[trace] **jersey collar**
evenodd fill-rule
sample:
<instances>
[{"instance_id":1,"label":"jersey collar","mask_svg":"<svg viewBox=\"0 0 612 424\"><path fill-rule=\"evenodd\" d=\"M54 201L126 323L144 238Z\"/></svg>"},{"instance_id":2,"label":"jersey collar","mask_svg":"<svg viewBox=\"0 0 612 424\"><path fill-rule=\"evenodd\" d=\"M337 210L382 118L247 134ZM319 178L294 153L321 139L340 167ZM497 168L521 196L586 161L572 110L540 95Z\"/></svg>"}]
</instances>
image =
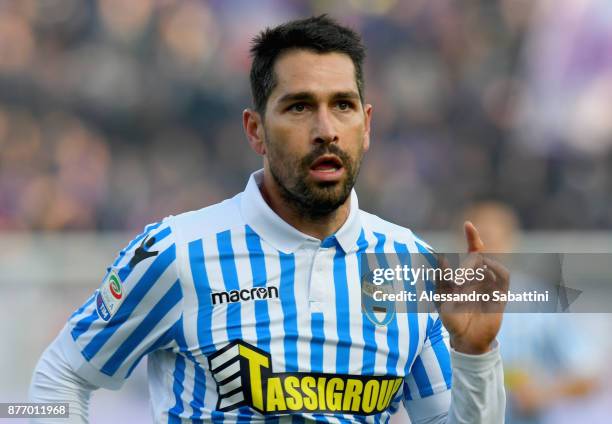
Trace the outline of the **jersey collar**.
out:
<instances>
[{"instance_id":1,"label":"jersey collar","mask_svg":"<svg viewBox=\"0 0 612 424\"><path fill-rule=\"evenodd\" d=\"M330 247L336 243L347 253L356 248L357 240L361 231L361 226L359 214L358 200L354 188L351 193L350 210L348 218L339 230L333 235L322 241L301 232L279 217L269 206L262 197L259 187L263 179L263 168L252 174L241 197L240 206L242 215L246 223L259 235L276 249L288 253L294 252L305 243L320 244L324 247Z\"/></svg>"}]
</instances>

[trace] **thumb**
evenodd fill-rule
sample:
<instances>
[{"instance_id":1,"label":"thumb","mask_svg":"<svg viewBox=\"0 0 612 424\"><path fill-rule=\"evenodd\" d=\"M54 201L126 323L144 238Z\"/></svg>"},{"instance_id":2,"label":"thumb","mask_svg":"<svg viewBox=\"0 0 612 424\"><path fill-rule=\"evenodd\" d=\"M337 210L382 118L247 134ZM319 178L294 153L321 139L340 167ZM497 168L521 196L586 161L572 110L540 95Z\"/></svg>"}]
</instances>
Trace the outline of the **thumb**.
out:
<instances>
[{"instance_id":1,"label":"thumb","mask_svg":"<svg viewBox=\"0 0 612 424\"><path fill-rule=\"evenodd\" d=\"M484 249L484 245L475 226L469 221L465 221L464 225L464 229L466 237L468 248L468 253L476 252L480 252Z\"/></svg>"}]
</instances>

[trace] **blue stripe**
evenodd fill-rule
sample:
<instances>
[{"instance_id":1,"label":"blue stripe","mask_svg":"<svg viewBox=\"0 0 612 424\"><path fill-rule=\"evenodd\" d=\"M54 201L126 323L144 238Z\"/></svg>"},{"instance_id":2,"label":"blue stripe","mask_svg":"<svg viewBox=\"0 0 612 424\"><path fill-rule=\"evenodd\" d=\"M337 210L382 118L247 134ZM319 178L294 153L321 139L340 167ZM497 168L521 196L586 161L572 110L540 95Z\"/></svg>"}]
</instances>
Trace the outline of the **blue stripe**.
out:
<instances>
[{"instance_id":1,"label":"blue stripe","mask_svg":"<svg viewBox=\"0 0 612 424\"><path fill-rule=\"evenodd\" d=\"M438 262L435 256L432 252L432 251L423 245L417 242L415 242L416 245L418 250L427 260L430 265L430 266L435 267L434 268L438 266Z\"/></svg>"},{"instance_id":2,"label":"blue stripe","mask_svg":"<svg viewBox=\"0 0 612 424\"><path fill-rule=\"evenodd\" d=\"M76 341L78 337L88 330L93 323L98 317L98 311L94 308L93 312L88 316L78 321L76 325L72 329L71 333L72 339ZM97 296L97 290L95 294Z\"/></svg>"},{"instance_id":3,"label":"blue stripe","mask_svg":"<svg viewBox=\"0 0 612 424\"><path fill-rule=\"evenodd\" d=\"M405 380L404 384L403 382L404 392L404 396L406 400L412 400L413 398L408 385Z\"/></svg>"},{"instance_id":4,"label":"blue stripe","mask_svg":"<svg viewBox=\"0 0 612 424\"><path fill-rule=\"evenodd\" d=\"M426 339L431 334L430 332L433 327L434 323L433 319L432 319L431 315L428 315L426 330Z\"/></svg>"},{"instance_id":5,"label":"blue stripe","mask_svg":"<svg viewBox=\"0 0 612 424\"><path fill-rule=\"evenodd\" d=\"M416 354L419 343L419 331L418 316L416 312L416 307L418 303L414 302L415 310L413 313L412 308L406 313L408 321L409 333L409 338L408 355L404 371L406 377L409 373ZM405 244L395 242L394 246L400 260L402 266L407 265L405 266L412 267L410 252ZM408 290L416 293L415 285L409 285Z\"/></svg>"},{"instance_id":6,"label":"blue stripe","mask_svg":"<svg viewBox=\"0 0 612 424\"><path fill-rule=\"evenodd\" d=\"M80 319L74 326L71 331L72 338L76 341L80 335L87 331L90 327L93 322L98 318L98 314L95 305L91 314L85 317ZM97 296L98 292L97 289L93 294L84 305L83 305L76 311L72 315L69 319L69 321L84 311L93 303ZM108 275L108 271L103 280L104 281Z\"/></svg>"},{"instance_id":7,"label":"blue stripe","mask_svg":"<svg viewBox=\"0 0 612 424\"><path fill-rule=\"evenodd\" d=\"M212 307L210 298L211 290L206 268L204 257L203 243L202 240L194 240L188 244L190 266L193 280L198 301L198 306L197 325L198 341L203 353L207 356L215 352L216 348L213 342L212 335Z\"/></svg>"},{"instance_id":8,"label":"blue stripe","mask_svg":"<svg viewBox=\"0 0 612 424\"><path fill-rule=\"evenodd\" d=\"M149 246L145 246L149 248L149 249L152 248L161 241L165 239L167 236L171 234L171 229L170 227L166 227L157 233L151 235L151 238L155 238L154 243Z\"/></svg>"},{"instance_id":9,"label":"blue stripe","mask_svg":"<svg viewBox=\"0 0 612 424\"><path fill-rule=\"evenodd\" d=\"M409 351L408 356L405 367L405 375L406 377L409 373L413 363L416 356L417 350L419 343L419 332L418 315L414 313L408 313L409 337L410 338L409 345Z\"/></svg>"},{"instance_id":10,"label":"blue stripe","mask_svg":"<svg viewBox=\"0 0 612 424\"><path fill-rule=\"evenodd\" d=\"M377 345L375 337L376 327L363 313L362 315L362 331L364 339L364 346L362 364L362 375L373 375L375 368L375 361L377 349ZM357 254L359 266L360 278L364 275L369 274L370 270L365 255L366 249L368 248L369 244L365 237L365 234L362 228L357 243L359 248Z\"/></svg>"},{"instance_id":11,"label":"blue stripe","mask_svg":"<svg viewBox=\"0 0 612 424\"><path fill-rule=\"evenodd\" d=\"M322 312L316 312L311 314L311 330L312 334L310 358L311 366L310 365L311 372L323 373L323 346L325 341L324 328L324 316Z\"/></svg>"},{"instance_id":12,"label":"blue stripe","mask_svg":"<svg viewBox=\"0 0 612 424\"><path fill-rule=\"evenodd\" d=\"M170 227L166 227L158 233L151 236L155 238L155 243L151 246L144 246L143 248L146 252L154 246L169 235L172 233ZM126 281L133 269L129 262L116 272L122 282Z\"/></svg>"},{"instance_id":13,"label":"blue stripe","mask_svg":"<svg viewBox=\"0 0 612 424\"><path fill-rule=\"evenodd\" d=\"M125 323L139 303L154 285L159 278L175 259L176 255L175 245L173 244L159 255L158 255L133 288L127 295L123 303L114 316L102 330L98 332L82 351L82 353L89 361L94 357L108 340L123 323Z\"/></svg>"},{"instance_id":14,"label":"blue stripe","mask_svg":"<svg viewBox=\"0 0 612 424\"><path fill-rule=\"evenodd\" d=\"M419 355L415 360L411 372L413 373L416 384L419 390L420 397L426 397L432 395L433 391L422 360Z\"/></svg>"},{"instance_id":15,"label":"blue stripe","mask_svg":"<svg viewBox=\"0 0 612 424\"><path fill-rule=\"evenodd\" d=\"M324 314L321 312L311 313L311 334L312 332L310 359L310 369L312 373L323 373L323 347L325 342L324 323ZM317 422L328 422L322 414L313 414L313 416Z\"/></svg>"},{"instance_id":16,"label":"blue stripe","mask_svg":"<svg viewBox=\"0 0 612 424\"><path fill-rule=\"evenodd\" d=\"M192 424L204 422L200 418L202 414L203 406L204 408L203 401L206 389L205 384L205 376L202 368L189 349L184 334L182 322L182 317L181 317L176 333L176 339L180 352L182 353L193 363L195 372L195 377L193 393L193 397L189 404L194 412L190 418L192 420Z\"/></svg>"},{"instance_id":17,"label":"blue stripe","mask_svg":"<svg viewBox=\"0 0 612 424\"><path fill-rule=\"evenodd\" d=\"M141 322L102 367L100 371L112 377L119 368L120 368L130 353L134 352L143 341L168 313L182 298L182 293L180 283L178 279L173 285L149 312Z\"/></svg>"},{"instance_id":18,"label":"blue stripe","mask_svg":"<svg viewBox=\"0 0 612 424\"><path fill-rule=\"evenodd\" d=\"M169 415L168 424L181 424L180 414L184 411L183 403L181 398L184 388L183 384L185 376L185 358L180 354L176 356L174 376L173 391L176 401L174 406L169 411Z\"/></svg>"},{"instance_id":19,"label":"blue stripe","mask_svg":"<svg viewBox=\"0 0 612 424\"><path fill-rule=\"evenodd\" d=\"M429 247L425 247L429 244L423 240L423 238L418 235L413 231L410 232L415 240L415 243L420 244L421 244L423 248L427 249L428 251L433 252L433 250Z\"/></svg>"},{"instance_id":20,"label":"blue stripe","mask_svg":"<svg viewBox=\"0 0 612 424\"><path fill-rule=\"evenodd\" d=\"M154 230L160 226L163 222L154 223L149 225L144 228L143 232L134 238L128 245L128 246L121 251L115 261L114 261L112 266L115 267L117 266L125 254L129 251L146 236L149 232Z\"/></svg>"},{"instance_id":21,"label":"blue stripe","mask_svg":"<svg viewBox=\"0 0 612 424\"><path fill-rule=\"evenodd\" d=\"M286 372L298 372L297 347L298 330L297 317L297 313L294 290L295 259L293 254L287 254L279 252L281 276L279 292L283 314L284 344L284 349Z\"/></svg>"},{"instance_id":22,"label":"blue stripe","mask_svg":"<svg viewBox=\"0 0 612 424\"><path fill-rule=\"evenodd\" d=\"M417 242L415 242L418 250L426 259L430 266L434 268L438 268L438 263L437 259L431 250L430 250L423 245ZM435 283L428 279L425 282L424 289L429 293L435 292Z\"/></svg>"},{"instance_id":23,"label":"blue stripe","mask_svg":"<svg viewBox=\"0 0 612 424\"><path fill-rule=\"evenodd\" d=\"M190 242L188 246L190 266L198 302L197 329L199 346L204 355L208 356L217 350L212 338L212 307L210 298L211 290L205 263L203 243L201 239ZM223 422L224 412L212 411L211 418L213 422ZM204 403L205 389L205 375L200 377L196 367L196 384L201 379L204 385L202 389L203 393L201 400ZM194 387L194 398L197 390Z\"/></svg>"},{"instance_id":24,"label":"blue stripe","mask_svg":"<svg viewBox=\"0 0 612 424\"><path fill-rule=\"evenodd\" d=\"M387 371L387 375L397 375L396 369L399 358L399 333L397 319L397 312L387 326L387 341L389 352L386 365ZM384 250L384 246L386 239L385 235L380 233L374 233L377 239L377 243L375 247L375 250L379 265L384 268L390 268Z\"/></svg>"},{"instance_id":25,"label":"blue stripe","mask_svg":"<svg viewBox=\"0 0 612 424\"><path fill-rule=\"evenodd\" d=\"M265 287L267 282L267 276L265 264L265 256L261 246L261 242L259 236L247 225L245 229L246 233L245 237L248 250L254 287ZM257 345L259 348L270 353L270 341L271 337L269 327L269 322L268 301L255 301L255 315L256 323Z\"/></svg>"},{"instance_id":26,"label":"blue stripe","mask_svg":"<svg viewBox=\"0 0 612 424\"><path fill-rule=\"evenodd\" d=\"M449 352L442 336L442 324L440 319L437 319L432 329L429 337L431 342L432 347L442 372L447 389L451 389L452 379L452 370Z\"/></svg>"},{"instance_id":27,"label":"blue stripe","mask_svg":"<svg viewBox=\"0 0 612 424\"><path fill-rule=\"evenodd\" d=\"M344 251L338 246L336 246L336 252L334 256L333 268L335 292L335 299L338 342L336 352L336 373L341 374L348 374L350 357L350 350L352 342L350 332L350 323L349 292L346 269L346 261Z\"/></svg>"},{"instance_id":28,"label":"blue stripe","mask_svg":"<svg viewBox=\"0 0 612 424\"><path fill-rule=\"evenodd\" d=\"M126 376L126 380L130 376L135 368L142 359L144 357L150 353L155 351L168 344L175 339L175 335L180 328L182 328L182 317L176 321L174 325L170 328L152 345L144 352L141 354L137 360L133 362L128 371Z\"/></svg>"},{"instance_id":29,"label":"blue stripe","mask_svg":"<svg viewBox=\"0 0 612 424\"><path fill-rule=\"evenodd\" d=\"M190 404L194 411L194 412L190 418L193 424L199 423L203 422L202 418L202 413L204 406L204 400L206 392L206 377L205 372L198 362L193 359L195 366L195 379L193 393L193 398Z\"/></svg>"},{"instance_id":30,"label":"blue stripe","mask_svg":"<svg viewBox=\"0 0 612 424\"><path fill-rule=\"evenodd\" d=\"M240 289L234 258L234 254L231 239L231 233L229 229L216 235L220 263L225 287L227 291L236 290ZM240 302L227 304L226 317L226 325L228 337L228 343L237 340L242 339L242 334L241 327L242 323L241 318L241 307Z\"/></svg>"},{"instance_id":31,"label":"blue stripe","mask_svg":"<svg viewBox=\"0 0 612 424\"><path fill-rule=\"evenodd\" d=\"M151 233L149 238L143 247L144 251L149 251L154 248L157 244L164 240L167 236L169 236L172 232L170 227L165 227L157 233L153 234L152 235ZM147 245L149 244L151 240L153 240L153 244Z\"/></svg>"}]
</instances>

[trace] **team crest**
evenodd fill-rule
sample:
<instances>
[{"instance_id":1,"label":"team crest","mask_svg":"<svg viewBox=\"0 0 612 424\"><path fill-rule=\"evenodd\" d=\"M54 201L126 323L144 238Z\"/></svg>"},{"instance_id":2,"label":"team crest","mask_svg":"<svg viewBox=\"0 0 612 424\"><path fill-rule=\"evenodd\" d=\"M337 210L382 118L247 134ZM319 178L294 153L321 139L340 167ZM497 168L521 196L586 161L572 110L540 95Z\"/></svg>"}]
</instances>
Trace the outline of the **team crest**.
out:
<instances>
[{"instance_id":1,"label":"team crest","mask_svg":"<svg viewBox=\"0 0 612 424\"><path fill-rule=\"evenodd\" d=\"M103 282L98 291L96 298L96 307L98 314L102 320L109 321L123 302L125 295L123 291L122 283L119 277L115 271L111 270Z\"/></svg>"},{"instance_id":2,"label":"team crest","mask_svg":"<svg viewBox=\"0 0 612 424\"><path fill-rule=\"evenodd\" d=\"M364 277L362 284L362 311L371 322L377 326L386 326L395 318L396 312L396 306L394 301L383 301L374 299L374 291L380 291L392 293L394 290L393 285L386 283L382 285L377 285L372 282L371 278Z\"/></svg>"}]
</instances>

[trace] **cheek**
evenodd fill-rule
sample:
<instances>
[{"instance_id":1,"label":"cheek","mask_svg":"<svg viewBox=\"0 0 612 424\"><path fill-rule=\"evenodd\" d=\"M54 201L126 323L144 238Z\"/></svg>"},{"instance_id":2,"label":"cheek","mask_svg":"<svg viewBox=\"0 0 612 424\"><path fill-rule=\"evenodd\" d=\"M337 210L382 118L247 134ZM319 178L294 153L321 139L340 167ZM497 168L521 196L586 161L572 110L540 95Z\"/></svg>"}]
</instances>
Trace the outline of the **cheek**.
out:
<instances>
[{"instance_id":1,"label":"cheek","mask_svg":"<svg viewBox=\"0 0 612 424\"><path fill-rule=\"evenodd\" d=\"M269 135L269 150L275 150L275 156L292 157L300 157L304 155L308 152L308 145L309 145L307 136L303 133L302 129L296 126L286 125L282 126L276 126Z\"/></svg>"},{"instance_id":2,"label":"cheek","mask_svg":"<svg viewBox=\"0 0 612 424\"><path fill-rule=\"evenodd\" d=\"M364 151L364 144L365 138L364 129L363 125L355 125L346 131L343 138L345 141L345 150L351 154L352 156L356 156L360 154Z\"/></svg>"}]
</instances>

